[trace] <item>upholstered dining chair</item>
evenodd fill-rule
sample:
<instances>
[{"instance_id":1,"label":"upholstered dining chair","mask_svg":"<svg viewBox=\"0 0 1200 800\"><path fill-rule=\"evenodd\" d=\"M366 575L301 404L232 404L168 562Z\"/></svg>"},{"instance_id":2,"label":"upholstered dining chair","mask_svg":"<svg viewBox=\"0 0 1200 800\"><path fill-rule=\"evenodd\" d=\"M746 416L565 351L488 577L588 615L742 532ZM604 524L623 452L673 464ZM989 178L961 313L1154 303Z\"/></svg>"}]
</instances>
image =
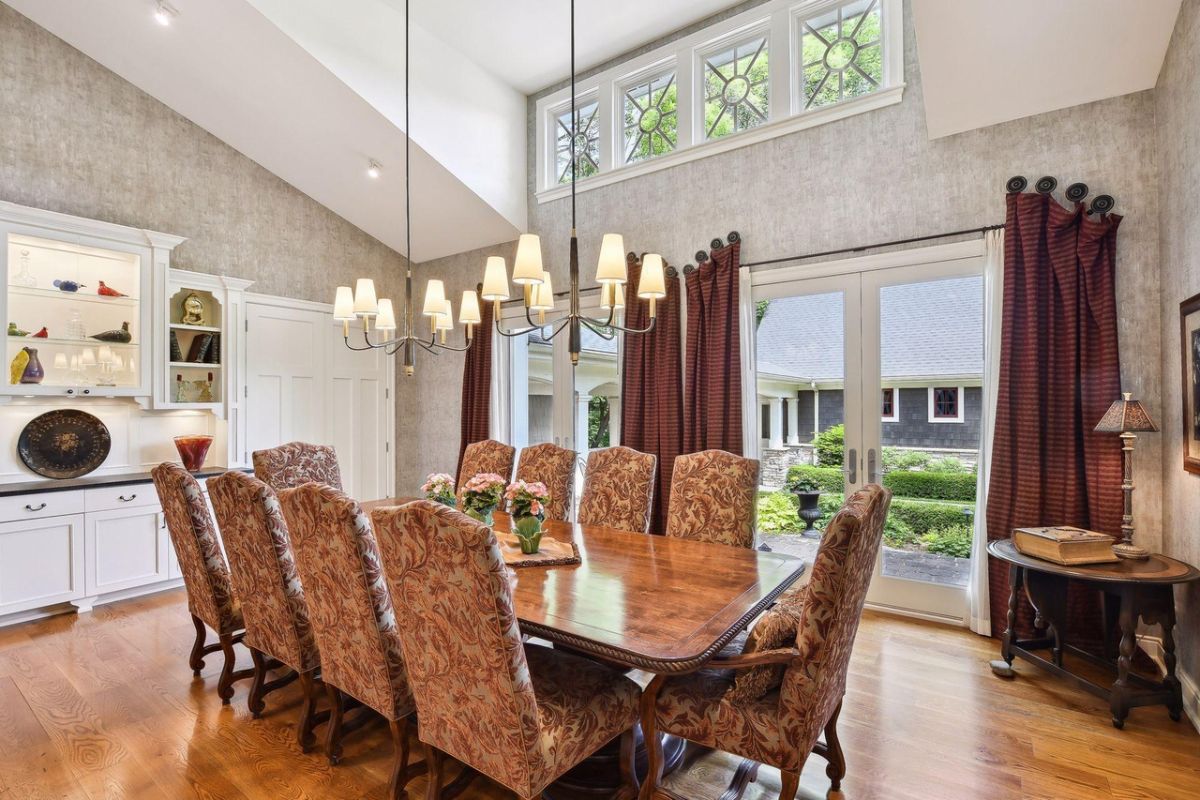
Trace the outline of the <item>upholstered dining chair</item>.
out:
<instances>
[{"instance_id":1,"label":"upholstered dining chair","mask_svg":"<svg viewBox=\"0 0 1200 800\"><path fill-rule=\"evenodd\" d=\"M326 741L327 756L332 765L341 760L343 729L358 727L363 718L345 720L347 695L363 705L360 715L374 710L388 720L395 749L388 798L403 798L406 783L424 770L424 762L408 765L410 718L415 708L406 672L392 600L382 570L377 543L368 518L356 501L329 485L311 483L279 493L309 611L309 618L321 657L322 678L331 704Z\"/></svg>"},{"instance_id":2,"label":"upholstered dining chair","mask_svg":"<svg viewBox=\"0 0 1200 800\"><path fill-rule=\"evenodd\" d=\"M234 682L254 675L252 669L236 670L236 658L233 645L242 641L244 635L242 613L233 591L228 567L221 549L217 534L200 486L194 477L177 463L163 463L151 470L152 478L163 509L167 527L183 577L196 636L188 661L196 677L204 667L204 656L221 650L225 662L218 682L218 695L224 704L230 704ZM206 645L206 625L218 635L218 644Z\"/></svg>"},{"instance_id":3,"label":"upholstered dining chair","mask_svg":"<svg viewBox=\"0 0 1200 800\"><path fill-rule=\"evenodd\" d=\"M627 447L618 446L592 451L588 458L583 490L576 520L581 524L599 525L631 531L648 532L651 517L657 460L655 455L642 453Z\"/></svg>"},{"instance_id":4,"label":"upholstered dining chair","mask_svg":"<svg viewBox=\"0 0 1200 800\"><path fill-rule=\"evenodd\" d=\"M570 506L574 485L576 452L550 443L544 443L522 448L516 470L516 480L543 483L549 491L551 499L547 506L546 518L552 520L567 520L570 512Z\"/></svg>"},{"instance_id":5,"label":"upholstered dining chair","mask_svg":"<svg viewBox=\"0 0 1200 800\"><path fill-rule=\"evenodd\" d=\"M674 463L665 535L679 538L753 548L760 462L754 459L744 458L722 450L712 449L696 453L678 456Z\"/></svg>"},{"instance_id":6,"label":"upholstered dining chair","mask_svg":"<svg viewBox=\"0 0 1200 800\"><path fill-rule=\"evenodd\" d=\"M430 799L440 798L444 756L448 755L500 783L522 798L536 798L553 780L613 739L621 736L620 767L623 784L618 797L633 798L637 790L633 762L640 687L622 674L578 656L522 643L507 569L493 531L451 508L423 500L373 511L388 585L408 616L399 633L420 720L418 735L426 746Z\"/></svg>"},{"instance_id":7,"label":"upholstered dining chair","mask_svg":"<svg viewBox=\"0 0 1200 800\"><path fill-rule=\"evenodd\" d=\"M302 583L297 570L288 531L276 493L264 482L239 471L231 471L209 480L209 493L228 554L233 586L239 596L246 630L244 642L250 649L255 670L248 701L249 708L256 719L265 708L264 696L298 678L304 691L297 728L298 742L305 753L314 745L313 728L317 722L315 674L320 664L319 655L311 627ZM290 667L290 674L268 682L267 675L272 661Z\"/></svg>"},{"instance_id":8,"label":"upholstered dining chair","mask_svg":"<svg viewBox=\"0 0 1200 800\"><path fill-rule=\"evenodd\" d=\"M330 446L295 441L272 448L252 452L252 460L256 477L277 491L300 486L310 481L331 486L336 489L342 489L341 477L335 449Z\"/></svg>"},{"instance_id":9,"label":"upholstered dining chair","mask_svg":"<svg viewBox=\"0 0 1200 800\"><path fill-rule=\"evenodd\" d=\"M680 676L658 676L650 682L642 706L642 725L646 741L650 743L649 772L640 797L650 799L662 777L663 756L657 733L666 732L782 770L781 800L794 799L801 771L811 751L826 757L833 791L839 789L846 765L835 729L843 698L850 655L880 543L891 496L889 490L871 484L850 496L825 530L814 561L811 577L797 610L783 604L769 611L754 627L743 654L711 661L703 670ZM817 741L823 729L827 741Z\"/></svg>"},{"instance_id":10,"label":"upholstered dining chair","mask_svg":"<svg viewBox=\"0 0 1200 800\"><path fill-rule=\"evenodd\" d=\"M458 507L462 508L462 498L463 488L469 479L480 473L494 473L499 475L507 482L511 479L516 451L514 447L495 440L488 439L483 441L470 444L465 449L457 481L456 499Z\"/></svg>"}]
</instances>

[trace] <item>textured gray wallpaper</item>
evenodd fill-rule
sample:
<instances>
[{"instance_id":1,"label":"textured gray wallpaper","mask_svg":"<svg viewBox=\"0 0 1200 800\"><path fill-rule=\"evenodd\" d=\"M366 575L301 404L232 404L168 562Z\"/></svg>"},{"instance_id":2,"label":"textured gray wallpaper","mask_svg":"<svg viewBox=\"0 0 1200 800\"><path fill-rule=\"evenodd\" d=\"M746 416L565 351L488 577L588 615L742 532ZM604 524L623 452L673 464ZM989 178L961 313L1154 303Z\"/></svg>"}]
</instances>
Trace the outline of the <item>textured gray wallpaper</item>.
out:
<instances>
[{"instance_id":1,"label":"textured gray wallpaper","mask_svg":"<svg viewBox=\"0 0 1200 800\"><path fill-rule=\"evenodd\" d=\"M1179 303L1200 291L1200 193L1200 45L1200 0L1184 0L1155 94L1161 182L1156 188L1161 194L1161 276L1162 406L1150 410L1157 415L1162 434L1140 436L1138 446L1150 438L1162 441L1163 552L1194 564L1200 564L1200 476L1186 473L1182 466L1182 408L1179 324ZM1200 588L1194 584L1185 592L1179 592L1181 667L1194 681L1200 680ZM1144 479L1138 474L1139 492Z\"/></svg>"}]
</instances>

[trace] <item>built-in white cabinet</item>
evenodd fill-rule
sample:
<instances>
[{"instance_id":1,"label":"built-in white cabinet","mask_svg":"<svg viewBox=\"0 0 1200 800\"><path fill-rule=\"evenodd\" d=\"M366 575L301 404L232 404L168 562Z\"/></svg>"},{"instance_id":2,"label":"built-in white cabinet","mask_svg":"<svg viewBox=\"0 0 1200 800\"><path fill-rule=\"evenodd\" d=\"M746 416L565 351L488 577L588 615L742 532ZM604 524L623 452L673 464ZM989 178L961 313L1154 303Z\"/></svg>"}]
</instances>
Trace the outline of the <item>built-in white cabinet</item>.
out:
<instances>
[{"instance_id":1,"label":"built-in white cabinet","mask_svg":"<svg viewBox=\"0 0 1200 800\"><path fill-rule=\"evenodd\" d=\"M0 618L6 615L77 600L85 596L84 514L76 513L59 516L39 516L37 512L27 512L27 518L0 523ZM40 501L27 504L36 509Z\"/></svg>"},{"instance_id":2,"label":"built-in white cabinet","mask_svg":"<svg viewBox=\"0 0 1200 800\"><path fill-rule=\"evenodd\" d=\"M127 486L93 488L85 491L85 592L90 597L167 580L169 576L167 552L170 548L163 515L152 484L136 484Z\"/></svg>"}]
</instances>

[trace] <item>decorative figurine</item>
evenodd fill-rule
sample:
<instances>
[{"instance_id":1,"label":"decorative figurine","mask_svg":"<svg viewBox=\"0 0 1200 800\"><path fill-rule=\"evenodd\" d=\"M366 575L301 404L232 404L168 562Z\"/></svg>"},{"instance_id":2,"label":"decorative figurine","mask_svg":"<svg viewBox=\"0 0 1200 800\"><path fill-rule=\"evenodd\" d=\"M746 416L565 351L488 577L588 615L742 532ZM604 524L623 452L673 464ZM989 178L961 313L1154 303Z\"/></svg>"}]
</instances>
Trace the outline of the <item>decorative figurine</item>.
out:
<instances>
[{"instance_id":1,"label":"decorative figurine","mask_svg":"<svg viewBox=\"0 0 1200 800\"><path fill-rule=\"evenodd\" d=\"M82 287L86 286L75 281L55 279L53 282L53 286L59 289L60 291L72 293L77 292Z\"/></svg>"},{"instance_id":2,"label":"decorative figurine","mask_svg":"<svg viewBox=\"0 0 1200 800\"><path fill-rule=\"evenodd\" d=\"M194 292L187 295L182 302L182 307L183 315L181 320L183 324L192 325L205 325L205 307L202 299Z\"/></svg>"},{"instance_id":3,"label":"decorative figurine","mask_svg":"<svg viewBox=\"0 0 1200 800\"><path fill-rule=\"evenodd\" d=\"M20 378L20 384L40 384L44 378L45 373L38 357L38 351L34 348L26 347L22 349L28 354L28 360Z\"/></svg>"},{"instance_id":4,"label":"decorative figurine","mask_svg":"<svg viewBox=\"0 0 1200 800\"><path fill-rule=\"evenodd\" d=\"M31 338L48 338L48 328L44 325L38 332L32 334Z\"/></svg>"},{"instance_id":5,"label":"decorative figurine","mask_svg":"<svg viewBox=\"0 0 1200 800\"><path fill-rule=\"evenodd\" d=\"M10 322L7 331L7 335L10 336L22 337L27 336L29 332L18 328L17 327L15 322Z\"/></svg>"},{"instance_id":6,"label":"decorative figurine","mask_svg":"<svg viewBox=\"0 0 1200 800\"><path fill-rule=\"evenodd\" d=\"M11 285L28 288L35 288L37 283L29 268L29 262L30 252L27 248L20 251L21 259L21 270L11 278Z\"/></svg>"},{"instance_id":7,"label":"decorative figurine","mask_svg":"<svg viewBox=\"0 0 1200 800\"><path fill-rule=\"evenodd\" d=\"M22 348L15 356L10 364L10 384L19 384L30 359L28 348Z\"/></svg>"},{"instance_id":8,"label":"decorative figurine","mask_svg":"<svg viewBox=\"0 0 1200 800\"><path fill-rule=\"evenodd\" d=\"M97 295L112 297L127 297L126 294L111 288L106 285L104 281L99 281L99 287L97 291Z\"/></svg>"},{"instance_id":9,"label":"decorative figurine","mask_svg":"<svg viewBox=\"0 0 1200 800\"><path fill-rule=\"evenodd\" d=\"M120 330L109 330L91 336L90 338L101 341L127 344L131 342L132 336L129 327L130 322L123 322Z\"/></svg>"}]
</instances>

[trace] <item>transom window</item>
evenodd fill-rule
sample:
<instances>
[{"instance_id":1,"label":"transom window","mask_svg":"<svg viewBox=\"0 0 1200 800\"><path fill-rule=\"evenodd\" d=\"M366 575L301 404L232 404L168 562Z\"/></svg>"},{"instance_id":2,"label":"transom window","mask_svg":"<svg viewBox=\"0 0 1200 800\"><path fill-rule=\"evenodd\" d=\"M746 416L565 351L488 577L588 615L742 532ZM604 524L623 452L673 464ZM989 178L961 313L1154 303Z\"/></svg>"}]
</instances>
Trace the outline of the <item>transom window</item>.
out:
<instances>
[{"instance_id":1,"label":"transom window","mask_svg":"<svg viewBox=\"0 0 1200 800\"><path fill-rule=\"evenodd\" d=\"M959 415L959 393L957 387L934 387L933 392L933 416L937 419L957 419Z\"/></svg>"},{"instance_id":2,"label":"transom window","mask_svg":"<svg viewBox=\"0 0 1200 800\"><path fill-rule=\"evenodd\" d=\"M675 71L670 71L626 87L623 93L624 120L625 162L630 163L655 157L674 150L677 142L677 100L678 90Z\"/></svg>"},{"instance_id":3,"label":"transom window","mask_svg":"<svg viewBox=\"0 0 1200 800\"><path fill-rule=\"evenodd\" d=\"M874 92L883 85L883 50L881 0L857 0L827 11L817 16L800 21L800 46L801 52L800 77L803 87L804 109L818 108Z\"/></svg>"},{"instance_id":4,"label":"transom window","mask_svg":"<svg viewBox=\"0 0 1200 800\"><path fill-rule=\"evenodd\" d=\"M579 179L583 179L599 172L599 144L600 130L598 109L599 105L596 100L589 103L577 104L576 115L575 156L578 162L577 173ZM570 107L556 115L556 164L559 184L569 184L572 179L571 160L572 146L571 138L572 132Z\"/></svg>"},{"instance_id":5,"label":"transom window","mask_svg":"<svg viewBox=\"0 0 1200 800\"><path fill-rule=\"evenodd\" d=\"M705 94L705 138L713 139L758 126L768 120L769 98L768 38L763 34L733 45L703 58Z\"/></svg>"}]
</instances>

